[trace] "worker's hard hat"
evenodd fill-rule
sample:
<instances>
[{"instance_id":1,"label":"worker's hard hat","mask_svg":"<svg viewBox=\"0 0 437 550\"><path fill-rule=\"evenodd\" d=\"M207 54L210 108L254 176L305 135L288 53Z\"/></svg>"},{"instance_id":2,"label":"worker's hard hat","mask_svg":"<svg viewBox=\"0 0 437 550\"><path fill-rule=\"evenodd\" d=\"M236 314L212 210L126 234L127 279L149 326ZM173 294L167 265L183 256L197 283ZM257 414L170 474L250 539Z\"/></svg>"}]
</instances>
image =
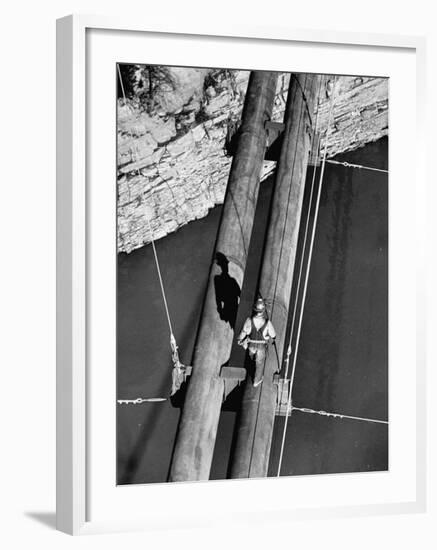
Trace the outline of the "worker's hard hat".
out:
<instances>
[{"instance_id":1,"label":"worker's hard hat","mask_svg":"<svg viewBox=\"0 0 437 550\"><path fill-rule=\"evenodd\" d=\"M261 312L265 311L266 307L263 299L262 298L258 298L255 303L254 306L253 310L257 312Z\"/></svg>"}]
</instances>

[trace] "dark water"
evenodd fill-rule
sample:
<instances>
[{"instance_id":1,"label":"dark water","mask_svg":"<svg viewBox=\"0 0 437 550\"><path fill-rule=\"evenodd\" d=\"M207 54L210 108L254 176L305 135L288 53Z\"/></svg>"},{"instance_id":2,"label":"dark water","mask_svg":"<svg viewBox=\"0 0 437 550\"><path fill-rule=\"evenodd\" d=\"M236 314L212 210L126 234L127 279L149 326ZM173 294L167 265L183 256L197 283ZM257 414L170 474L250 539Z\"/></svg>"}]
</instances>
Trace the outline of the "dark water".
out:
<instances>
[{"instance_id":1,"label":"dark water","mask_svg":"<svg viewBox=\"0 0 437 550\"><path fill-rule=\"evenodd\" d=\"M294 405L364 417L388 419L388 187L386 174L330 165L326 165L319 216L303 320L293 395ZM171 382L171 366L167 324L151 248L147 246L128 255L120 253L118 261L118 305L117 320L118 398L154 397L167 396ZM336 419L295 412L288 424L282 471L283 475L385 470L388 464L388 428L384 425ZM218 206L205 217L156 242L176 338L178 342L182 361L190 365L221 210ZM177 401L117 406L117 477L120 484L166 481L180 412ZM273 181L262 183L237 321L237 329L250 311L257 277ZM211 479L224 479L227 473L239 398L238 391L226 402L221 415L211 474ZM387 140L383 139L352 153L342 156L340 160L383 168L387 168ZM278 418L275 424L269 474L276 476L284 419ZM231 359L233 365L244 364L243 349L234 346Z\"/></svg>"}]
</instances>

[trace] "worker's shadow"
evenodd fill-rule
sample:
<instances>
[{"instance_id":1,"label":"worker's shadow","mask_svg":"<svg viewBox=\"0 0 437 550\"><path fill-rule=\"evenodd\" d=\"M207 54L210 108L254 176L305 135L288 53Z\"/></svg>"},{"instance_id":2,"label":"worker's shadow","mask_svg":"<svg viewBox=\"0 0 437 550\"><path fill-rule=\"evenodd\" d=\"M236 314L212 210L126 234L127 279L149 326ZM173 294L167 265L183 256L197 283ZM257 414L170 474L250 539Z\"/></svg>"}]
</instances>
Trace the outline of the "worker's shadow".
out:
<instances>
[{"instance_id":1,"label":"worker's shadow","mask_svg":"<svg viewBox=\"0 0 437 550\"><path fill-rule=\"evenodd\" d=\"M216 264L221 268L222 272L214 277L215 294L216 298L217 310L221 319L226 322L228 322L232 329L234 329L236 320L241 291L240 287L236 279L230 276L228 266L229 262L225 255L220 252L217 252L215 258Z\"/></svg>"},{"instance_id":2,"label":"worker's shadow","mask_svg":"<svg viewBox=\"0 0 437 550\"><path fill-rule=\"evenodd\" d=\"M229 262L223 253L217 252L215 256L215 262L221 269L221 274L214 276L214 283L217 308L220 317L223 321L228 322L233 330L235 326L241 291L236 279L229 275L228 266ZM172 406L178 408L182 408L185 399L188 383L184 382L176 393L170 399ZM223 366L227 366L230 361L227 361Z\"/></svg>"}]
</instances>

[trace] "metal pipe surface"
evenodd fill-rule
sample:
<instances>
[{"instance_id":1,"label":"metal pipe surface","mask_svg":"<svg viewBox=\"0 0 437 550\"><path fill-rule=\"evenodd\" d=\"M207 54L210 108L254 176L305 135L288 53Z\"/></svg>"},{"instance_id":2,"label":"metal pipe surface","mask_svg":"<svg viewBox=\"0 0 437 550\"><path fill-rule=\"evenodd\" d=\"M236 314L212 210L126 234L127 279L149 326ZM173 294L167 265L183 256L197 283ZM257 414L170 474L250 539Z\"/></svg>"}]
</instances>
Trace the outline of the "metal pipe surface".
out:
<instances>
[{"instance_id":1,"label":"metal pipe surface","mask_svg":"<svg viewBox=\"0 0 437 550\"><path fill-rule=\"evenodd\" d=\"M182 481L205 480L209 478L224 389L223 380L220 376L220 369L228 361L231 350L240 294L244 275L266 145L265 122L271 118L276 88L277 77L276 73L253 71L250 77L244 107L237 149L233 159L209 279L194 353L193 368L182 412L171 465L169 481Z\"/></svg>"},{"instance_id":2,"label":"metal pipe surface","mask_svg":"<svg viewBox=\"0 0 437 550\"><path fill-rule=\"evenodd\" d=\"M291 76L284 120L285 125L281 150L277 170L266 240L265 244L258 288L261 295L271 305L270 318L276 330L279 364L282 365L291 292L307 167L313 132L313 115L321 76L307 74L295 74ZM277 388L273 381L274 374L278 369L278 360L274 350L270 350L265 361L263 384L255 388L250 379L246 380L239 420L235 451L232 459L231 478L267 477L277 394Z\"/></svg>"}]
</instances>

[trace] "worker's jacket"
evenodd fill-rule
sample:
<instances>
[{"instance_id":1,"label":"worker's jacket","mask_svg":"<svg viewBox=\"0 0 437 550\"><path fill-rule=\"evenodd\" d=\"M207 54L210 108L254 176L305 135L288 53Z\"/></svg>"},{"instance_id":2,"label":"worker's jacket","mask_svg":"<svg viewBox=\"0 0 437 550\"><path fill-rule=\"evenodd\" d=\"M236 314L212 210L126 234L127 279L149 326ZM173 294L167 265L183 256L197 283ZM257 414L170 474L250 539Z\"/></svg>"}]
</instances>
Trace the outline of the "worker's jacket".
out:
<instances>
[{"instance_id":1,"label":"worker's jacket","mask_svg":"<svg viewBox=\"0 0 437 550\"><path fill-rule=\"evenodd\" d=\"M258 317L247 318L244 324L238 339L238 341L246 350L249 346L250 351L255 351L260 348L264 348L268 343L276 337L276 333L272 324L268 319L260 319L261 323L255 323L255 319L258 320Z\"/></svg>"}]
</instances>

